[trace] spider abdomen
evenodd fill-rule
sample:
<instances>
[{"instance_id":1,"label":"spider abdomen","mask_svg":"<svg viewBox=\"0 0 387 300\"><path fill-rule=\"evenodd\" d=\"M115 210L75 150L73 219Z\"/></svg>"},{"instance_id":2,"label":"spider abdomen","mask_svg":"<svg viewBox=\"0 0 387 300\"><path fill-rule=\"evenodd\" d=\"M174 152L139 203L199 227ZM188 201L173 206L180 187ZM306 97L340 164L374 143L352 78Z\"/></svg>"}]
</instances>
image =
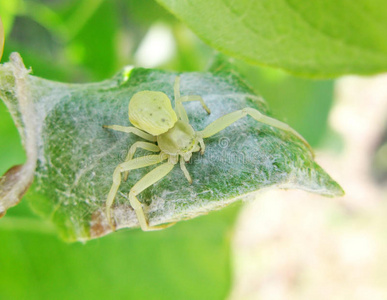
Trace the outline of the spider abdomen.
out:
<instances>
[{"instance_id":1,"label":"spider abdomen","mask_svg":"<svg viewBox=\"0 0 387 300\"><path fill-rule=\"evenodd\" d=\"M161 92L149 91L142 91L134 94L129 103L129 120L134 126L155 136L166 132L173 127L177 120L177 116L171 105L170 100L167 95Z\"/></svg>"}]
</instances>

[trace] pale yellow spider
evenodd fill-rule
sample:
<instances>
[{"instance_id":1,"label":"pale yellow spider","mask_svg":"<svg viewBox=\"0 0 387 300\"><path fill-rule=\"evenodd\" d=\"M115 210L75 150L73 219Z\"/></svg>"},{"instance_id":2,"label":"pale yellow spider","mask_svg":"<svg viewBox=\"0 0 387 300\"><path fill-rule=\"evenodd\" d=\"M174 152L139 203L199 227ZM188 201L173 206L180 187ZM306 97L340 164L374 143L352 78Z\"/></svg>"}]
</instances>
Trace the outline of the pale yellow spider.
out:
<instances>
[{"instance_id":1,"label":"pale yellow spider","mask_svg":"<svg viewBox=\"0 0 387 300\"><path fill-rule=\"evenodd\" d=\"M290 132L302 140L306 145L310 147L303 137L286 124L262 114L258 110L248 107L225 115L216 120L200 131L195 131L189 123L187 114L183 106L183 102L199 101L209 115L210 111L201 96L194 95L186 96L180 96L180 79L177 75L174 86L175 107L173 110L170 99L165 93L153 91L142 91L134 94L129 103L129 120L136 127L127 127L116 125L106 125L102 127L134 134L150 142L135 142L130 148L125 161L117 166L113 174L113 182L106 201L106 216L112 225L111 208L121 182L121 173L124 173L124 178L128 177L128 171L145 167L167 161L153 169L142 178L129 190L129 201L135 212L142 230L146 231L163 229L175 223L156 226L149 226L141 203L136 196L147 188L163 178L173 169L174 165L180 162L180 167L189 183L193 182L184 162L189 161L193 152L201 151L204 155L205 147L203 139L214 135L238 120L248 115L260 122ZM160 154L133 158L137 147Z\"/></svg>"}]
</instances>

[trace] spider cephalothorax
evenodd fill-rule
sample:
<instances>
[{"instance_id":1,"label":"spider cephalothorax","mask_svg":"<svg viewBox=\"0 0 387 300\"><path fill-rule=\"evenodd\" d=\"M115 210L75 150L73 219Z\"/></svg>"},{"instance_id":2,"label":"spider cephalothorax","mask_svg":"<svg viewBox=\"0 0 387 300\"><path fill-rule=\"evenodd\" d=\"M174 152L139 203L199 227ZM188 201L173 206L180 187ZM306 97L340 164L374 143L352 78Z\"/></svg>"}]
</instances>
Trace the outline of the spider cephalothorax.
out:
<instances>
[{"instance_id":1,"label":"spider cephalothorax","mask_svg":"<svg viewBox=\"0 0 387 300\"><path fill-rule=\"evenodd\" d=\"M102 126L106 128L135 134L149 142L135 142L130 148L125 161L117 166L113 174L113 183L106 201L106 213L108 220L112 224L111 209L122 178L120 174L124 173L124 178L128 176L128 171L164 162L148 173L131 188L129 195L129 200L136 213L140 225L143 230L156 230L168 227L173 224L168 224L156 226L149 226L142 205L136 196L144 190L167 175L180 160L180 167L188 181L192 183L191 177L184 163L189 160L194 152L200 151L204 155L205 147L203 139L212 136L245 116L249 115L259 122L290 132L300 138L309 147L308 143L295 131L286 124L264 115L257 110L249 107L229 113L216 120L200 131L195 131L189 123L187 114L183 106L183 102L200 101L204 109L210 114L210 110L206 105L201 96L192 95L188 96L180 96L180 78L176 77L174 88L175 108L173 109L170 100L167 95L161 92L149 91L142 91L135 94L129 102L129 120L136 127L127 127L116 125ZM135 152L138 147L159 154L133 158Z\"/></svg>"}]
</instances>

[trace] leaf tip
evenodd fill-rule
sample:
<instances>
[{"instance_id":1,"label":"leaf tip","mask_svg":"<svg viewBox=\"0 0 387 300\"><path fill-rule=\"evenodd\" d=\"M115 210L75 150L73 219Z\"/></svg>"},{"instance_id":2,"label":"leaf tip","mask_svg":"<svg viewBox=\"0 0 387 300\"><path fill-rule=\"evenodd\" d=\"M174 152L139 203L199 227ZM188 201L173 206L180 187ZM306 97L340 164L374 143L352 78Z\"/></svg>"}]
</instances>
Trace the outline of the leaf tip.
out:
<instances>
[{"instance_id":1,"label":"leaf tip","mask_svg":"<svg viewBox=\"0 0 387 300\"><path fill-rule=\"evenodd\" d=\"M345 192L343 188L334 180L330 178L330 181L326 183L326 187L325 185L326 190L322 193L321 194L328 197L341 197L345 195Z\"/></svg>"},{"instance_id":2,"label":"leaf tip","mask_svg":"<svg viewBox=\"0 0 387 300\"><path fill-rule=\"evenodd\" d=\"M336 184L336 189L334 191L334 197L340 197L345 196L345 192L343 188L337 183Z\"/></svg>"}]
</instances>

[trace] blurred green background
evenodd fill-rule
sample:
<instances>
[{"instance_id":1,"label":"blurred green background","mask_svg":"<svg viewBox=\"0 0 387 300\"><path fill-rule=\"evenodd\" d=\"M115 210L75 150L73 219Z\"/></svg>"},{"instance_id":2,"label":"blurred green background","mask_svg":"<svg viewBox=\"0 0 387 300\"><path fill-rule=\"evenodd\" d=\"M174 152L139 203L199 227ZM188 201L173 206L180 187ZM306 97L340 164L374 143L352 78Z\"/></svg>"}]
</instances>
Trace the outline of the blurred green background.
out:
<instances>
[{"instance_id":1,"label":"blurred green background","mask_svg":"<svg viewBox=\"0 0 387 300\"><path fill-rule=\"evenodd\" d=\"M230 241L239 206L237 205L186 222L182 222L167 230L159 232L144 233L139 230L123 230L106 237L83 244L67 244L58 239L51 225L41 220L30 211L27 197L16 207L11 209L0 222L0 299L108 299L113 296L128 299L223 299L227 297L231 284ZM102 80L110 77L124 66L130 64L143 67L154 67L179 71L204 71L213 59L214 51L203 43L185 26L152 0L133 1L125 0L14 0L0 2L0 13L6 32L3 62L8 60L10 53L16 51L20 53L27 67L31 65L34 75L57 81L81 83ZM250 66L237 60L236 64L252 86L268 101L274 116L288 123L297 130L314 146L318 146L325 134L327 117L332 100L333 81L314 81L294 77L280 70ZM0 102L0 173L2 174L13 165L23 163L25 156L15 127L5 105Z\"/></svg>"}]
</instances>

